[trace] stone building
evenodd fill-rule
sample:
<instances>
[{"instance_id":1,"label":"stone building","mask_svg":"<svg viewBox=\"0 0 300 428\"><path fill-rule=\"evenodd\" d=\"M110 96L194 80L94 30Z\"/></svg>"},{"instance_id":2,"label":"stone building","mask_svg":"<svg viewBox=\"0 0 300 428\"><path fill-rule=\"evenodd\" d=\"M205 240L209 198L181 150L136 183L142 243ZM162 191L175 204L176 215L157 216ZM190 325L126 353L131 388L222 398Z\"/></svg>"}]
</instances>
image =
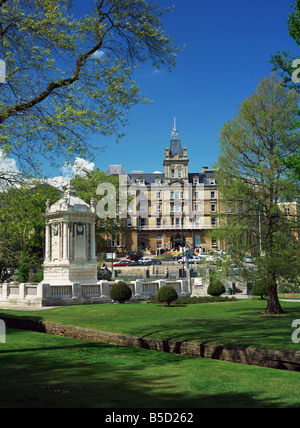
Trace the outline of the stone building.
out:
<instances>
[{"instance_id":1,"label":"stone building","mask_svg":"<svg viewBox=\"0 0 300 428\"><path fill-rule=\"evenodd\" d=\"M203 166L199 171L190 172L188 167L189 161L187 148L182 146L178 132L174 126L169 145L165 148L163 162L164 172L158 171L147 173L143 171L133 171L127 174L121 165L111 165L107 168L106 175L114 174L126 176L127 194L132 199L127 208L126 216L120 219L125 227L125 232L115 231L114 246L120 253L136 249L147 250L152 253L160 249L170 249L179 250L183 247L188 248L201 248L207 251L220 248L220 243L208 236L208 232L214 228L218 221L217 216L219 209L219 194L215 177L213 170ZM110 237L107 242L110 247Z\"/></svg>"}]
</instances>

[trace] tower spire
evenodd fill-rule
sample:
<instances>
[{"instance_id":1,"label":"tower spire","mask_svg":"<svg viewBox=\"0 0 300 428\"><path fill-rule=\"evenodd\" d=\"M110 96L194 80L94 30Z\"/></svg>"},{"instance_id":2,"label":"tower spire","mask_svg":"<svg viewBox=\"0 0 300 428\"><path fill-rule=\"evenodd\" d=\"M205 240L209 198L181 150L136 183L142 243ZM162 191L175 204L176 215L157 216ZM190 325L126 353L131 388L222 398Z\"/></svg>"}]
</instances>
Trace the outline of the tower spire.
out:
<instances>
[{"instance_id":1,"label":"tower spire","mask_svg":"<svg viewBox=\"0 0 300 428\"><path fill-rule=\"evenodd\" d=\"M174 139L175 138L178 136L178 132L176 128L176 117L174 117L174 118L173 130L171 135Z\"/></svg>"}]
</instances>

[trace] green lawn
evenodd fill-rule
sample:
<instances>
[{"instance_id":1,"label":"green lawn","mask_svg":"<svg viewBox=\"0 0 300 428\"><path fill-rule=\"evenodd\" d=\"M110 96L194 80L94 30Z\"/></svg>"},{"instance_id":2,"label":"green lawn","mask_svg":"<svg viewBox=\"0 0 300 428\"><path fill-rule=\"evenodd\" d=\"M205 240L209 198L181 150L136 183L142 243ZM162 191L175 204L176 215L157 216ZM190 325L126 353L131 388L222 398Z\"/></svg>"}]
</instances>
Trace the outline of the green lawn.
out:
<instances>
[{"instance_id":1,"label":"green lawn","mask_svg":"<svg viewBox=\"0 0 300 428\"><path fill-rule=\"evenodd\" d=\"M7 329L6 344L0 343L0 408L152 408L173 408L183 411L188 408L273 408L280 407L284 408L299 407L300 373L291 372L197 358L185 357L147 350L94 343L26 331ZM98 417L98 423L102 422L102 413ZM124 311L123 306L118 306L118 311Z\"/></svg>"},{"instance_id":2,"label":"green lawn","mask_svg":"<svg viewBox=\"0 0 300 428\"><path fill-rule=\"evenodd\" d=\"M300 302L281 302L286 313L282 315L271 316L262 314L266 306L266 301L250 299L244 299L230 302L197 304L173 307L168 308L160 305L146 303L114 304L108 304L62 307L40 311L27 312L23 311L0 311L0 319L2 314L46 320L65 324L139 336L179 340L197 341L237 346L248 346L284 350L298 352L300 348L300 344L294 344L291 339L293 330L291 326L293 320L300 319Z\"/></svg>"}]
</instances>

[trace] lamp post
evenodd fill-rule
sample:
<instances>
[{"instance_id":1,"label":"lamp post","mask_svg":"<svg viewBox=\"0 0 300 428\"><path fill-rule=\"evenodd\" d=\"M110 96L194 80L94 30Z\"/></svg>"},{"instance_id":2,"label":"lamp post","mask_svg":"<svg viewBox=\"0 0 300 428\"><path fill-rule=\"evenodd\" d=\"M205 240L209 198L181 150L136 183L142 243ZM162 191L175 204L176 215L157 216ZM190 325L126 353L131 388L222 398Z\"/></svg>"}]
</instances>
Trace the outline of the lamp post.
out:
<instances>
[{"instance_id":1,"label":"lamp post","mask_svg":"<svg viewBox=\"0 0 300 428\"><path fill-rule=\"evenodd\" d=\"M112 260L111 264L112 276L113 279L113 262L114 258L113 260L114 248L114 220L115 219L111 218L111 247L112 251L111 256Z\"/></svg>"},{"instance_id":2,"label":"lamp post","mask_svg":"<svg viewBox=\"0 0 300 428\"><path fill-rule=\"evenodd\" d=\"M183 208L182 210L181 222L182 236L182 248L183 250L184 241L183 226ZM184 250L183 252L183 263L182 268L183 266L183 272L184 270L185 260L185 256L186 252Z\"/></svg>"}]
</instances>

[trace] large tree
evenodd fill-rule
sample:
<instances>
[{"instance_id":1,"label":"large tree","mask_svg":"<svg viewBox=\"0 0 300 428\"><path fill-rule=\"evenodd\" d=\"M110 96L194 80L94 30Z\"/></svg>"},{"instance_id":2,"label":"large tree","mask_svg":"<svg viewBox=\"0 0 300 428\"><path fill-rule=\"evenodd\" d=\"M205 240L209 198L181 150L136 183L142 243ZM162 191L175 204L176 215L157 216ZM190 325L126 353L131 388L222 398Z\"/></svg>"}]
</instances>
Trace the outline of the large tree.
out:
<instances>
[{"instance_id":1,"label":"large tree","mask_svg":"<svg viewBox=\"0 0 300 428\"><path fill-rule=\"evenodd\" d=\"M38 153L53 161L59 156L69 159L75 156L87 156L96 148L91 145L88 138L91 134L120 136L120 128L126 123L125 116L131 106L141 101L147 101L133 79L135 66L150 59L155 67L166 66L170 71L175 64L176 50L172 39L165 34L162 24L162 18L166 11L151 0L95 0L92 8L88 10L87 2L67 0L0 0L0 59L5 62L6 80L0 84L0 149L19 160L21 168L31 171L38 166L35 160ZM79 4L83 13L78 17Z\"/></svg>"},{"instance_id":2,"label":"large tree","mask_svg":"<svg viewBox=\"0 0 300 428\"><path fill-rule=\"evenodd\" d=\"M281 52L277 51L274 55L271 56L271 62L273 65L273 71L276 71L281 78L285 86L300 93L300 55L294 56L289 51ZM292 7L291 13L289 15L287 21L288 33L298 47L300 47L300 0L296 0ZM285 159L286 164L294 173L296 178L300 180L300 151Z\"/></svg>"},{"instance_id":3,"label":"large tree","mask_svg":"<svg viewBox=\"0 0 300 428\"><path fill-rule=\"evenodd\" d=\"M30 271L34 268L38 268L43 264L44 256L45 222L44 216L47 198L53 204L60 196L59 191L51 186L31 183L30 185L23 185L22 188L18 188L9 186L0 193L0 277L3 269L12 268L23 270L23 276L19 279L27 281Z\"/></svg>"},{"instance_id":4,"label":"large tree","mask_svg":"<svg viewBox=\"0 0 300 428\"><path fill-rule=\"evenodd\" d=\"M295 91L286 89L279 79L272 75L261 80L252 96L242 102L237 115L222 128L220 136L220 155L216 165L218 185L221 193L221 202L226 213L220 220L220 227L215 233L221 239L229 239L232 244L234 258L242 261L245 254L250 252L258 257L256 267L251 274L253 279L259 278L267 283L268 295L267 313L283 313L278 299L277 288L280 281L290 280L299 274L299 244L297 244L297 233L299 229L299 220L296 212L290 211L290 215L286 216L285 208L299 196L297 181L289 175L289 170L283 160L298 152L300 145L298 113L299 96Z\"/></svg>"}]
</instances>

